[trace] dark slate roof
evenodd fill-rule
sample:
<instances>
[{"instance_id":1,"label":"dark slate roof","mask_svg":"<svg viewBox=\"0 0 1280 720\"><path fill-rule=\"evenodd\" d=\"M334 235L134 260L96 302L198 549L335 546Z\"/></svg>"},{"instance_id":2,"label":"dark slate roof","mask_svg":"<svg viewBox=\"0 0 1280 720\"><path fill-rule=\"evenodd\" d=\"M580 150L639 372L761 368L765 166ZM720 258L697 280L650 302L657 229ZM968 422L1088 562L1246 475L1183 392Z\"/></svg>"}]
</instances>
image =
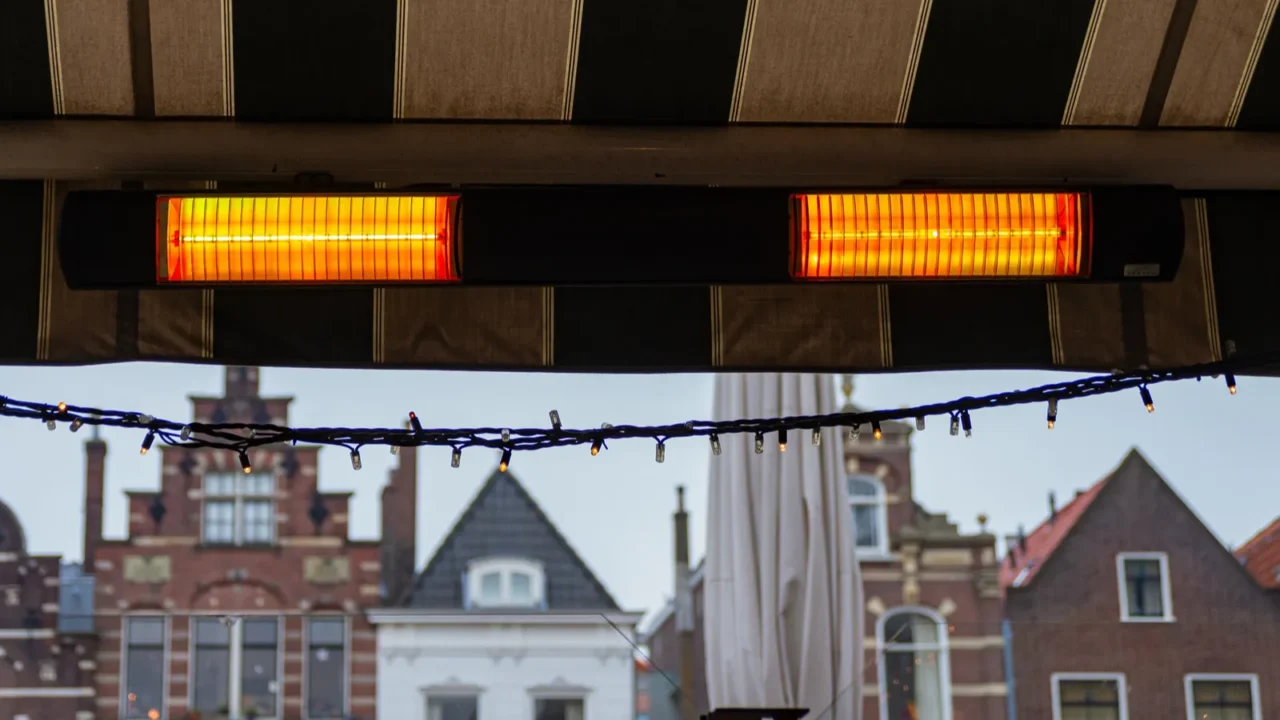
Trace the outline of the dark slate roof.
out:
<instances>
[{"instance_id":1,"label":"dark slate roof","mask_svg":"<svg viewBox=\"0 0 1280 720\"><path fill-rule=\"evenodd\" d=\"M23 553L26 551L24 530L14 511L4 502L0 500L0 551Z\"/></svg>"},{"instance_id":2,"label":"dark slate roof","mask_svg":"<svg viewBox=\"0 0 1280 720\"><path fill-rule=\"evenodd\" d=\"M574 610L617 611L619 606L518 480L508 472L495 471L480 490L415 581L403 606L427 609L463 609L463 578L468 563L481 558L497 556L518 557L539 561L543 565L546 578L546 608L550 611Z\"/></svg>"}]
</instances>

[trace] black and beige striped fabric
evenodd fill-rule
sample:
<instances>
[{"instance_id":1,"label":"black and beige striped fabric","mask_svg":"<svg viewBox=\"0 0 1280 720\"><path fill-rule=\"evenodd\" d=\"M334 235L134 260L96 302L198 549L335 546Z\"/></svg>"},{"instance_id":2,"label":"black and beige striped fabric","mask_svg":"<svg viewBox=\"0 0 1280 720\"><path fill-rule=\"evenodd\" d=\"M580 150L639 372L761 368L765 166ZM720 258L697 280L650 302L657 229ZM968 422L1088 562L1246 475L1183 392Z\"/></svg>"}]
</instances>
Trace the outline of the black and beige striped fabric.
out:
<instances>
[{"instance_id":1,"label":"black and beige striped fabric","mask_svg":"<svg viewBox=\"0 0 1280 720\"><path fill-rule=\"evenodd\" d=\"M76 116L318 122L503 121L697 126L742 123L967 126L1015 129L1070 126L1195 127L1220 132L1280 130L1280 33L1275 0L356 0L3 0L0 11L0 120ZM628 371L792 369L878 371L965 368L1115 369L1209 361L1228 353L1280 349L1280 298L1273 289L1280 253L1277 193L1186 193L1187 245L1180 276L1171 284L954 287L874 285L824 287L239 289L192 291L69 291L62 279L54 243L60 198L83 183L34 179L0 182L6 280L0 291L0 363L86 363L145 360L363 367L429 367ZM210 185L194 176L187 188Z\"/></svg>"}]
</instances>

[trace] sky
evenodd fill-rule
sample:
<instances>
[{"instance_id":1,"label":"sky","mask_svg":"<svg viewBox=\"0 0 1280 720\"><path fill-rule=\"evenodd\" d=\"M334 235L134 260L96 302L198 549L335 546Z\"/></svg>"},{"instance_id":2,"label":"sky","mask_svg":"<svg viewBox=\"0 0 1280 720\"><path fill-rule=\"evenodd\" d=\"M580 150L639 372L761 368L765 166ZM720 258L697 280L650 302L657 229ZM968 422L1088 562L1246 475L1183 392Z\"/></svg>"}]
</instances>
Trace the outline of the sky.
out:
<instances>
[{"instance_id":1,"label":"sky","mask_svg":"<svg viewBox=\"0 0 1280 720\"><path fill-rule=\"evenodd\" d=\"M1280 514L1280 483L1276 483L1275 439L1280 380L1240 378L1238 396L1230 395L1221 379L1152 386L1156 412L1148 415L1136 392L1062 402L1055 430L1046 430L1044 405L985 410L973 415L973 437L951 437L941 418L913 437L914 499L933 512L943 511L966 532L977 531L977 515L988 514L990 530L1002 536L1036 525L1047 515L1050 490L1063 502L1113 469L1132 446L1138 448L1226 545L1239 545ZM399 426L412 409L427 426L548 426L548 411L557 409L566 427L599 427L600 423L659 424L711 418L713 375L590 375L264 368L261 374L263 395L294 395L291 423L296 426ZM651 441L619 441L594 458L584 446L517 454L510 467L624 609L655 613L673 593L673 518L677 485L687 487L694 562L703 555L710 449L704 439L669 440L664 464L656 464ZM25 527L29 551L78 560L81 554L85 433L51 432L37 421L0 418L0 452L6 461L0 480L0 498L14 509ZM126 364L88 367L0 367L0 394L27 400L132 410L177 421L190 418L188 395L221 395L222 367L172 364ZM895 408L1062 381L1072 376L1052 373L969 371L856 376L854 402L865 408ZM495 452L476 448L464 454L460 469L451 469L448 449L425 449L419 453L418 561L426 561L498 461ZM365 450L362 471L353 470L346 452L335 448L321 451L320 484L324 490L353 490L352 539L375 538L379 533L378 493L394 460L389 452ZM105 535L123 538L126 528L124 490L158 488L158 453L139 456L140 432L106 428L102 436L108 442Z\"/></svg>"}]
</instances>

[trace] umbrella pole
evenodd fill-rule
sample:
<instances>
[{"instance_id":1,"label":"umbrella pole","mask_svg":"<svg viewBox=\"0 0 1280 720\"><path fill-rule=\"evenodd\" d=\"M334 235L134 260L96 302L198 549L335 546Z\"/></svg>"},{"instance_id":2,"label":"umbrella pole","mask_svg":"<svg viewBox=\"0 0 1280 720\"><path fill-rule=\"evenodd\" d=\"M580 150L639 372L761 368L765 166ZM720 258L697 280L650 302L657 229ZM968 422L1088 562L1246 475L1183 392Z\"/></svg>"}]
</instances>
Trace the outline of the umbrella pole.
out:
<instances>
[{"instance_id":1,"label":"umbrella pole","mask_svg":"<svg viewBox=\"0 0 1280 720\"><path fill-rule=\"evenodd\" d=\"M678 508L674 516L676 583L676 625L679 645L680 713L682 720L696 720L694 684L695 671L694 622L690 580L688 518L684 502L684 489L682 485L677 488Z\"/></svg>"}]
</instances>

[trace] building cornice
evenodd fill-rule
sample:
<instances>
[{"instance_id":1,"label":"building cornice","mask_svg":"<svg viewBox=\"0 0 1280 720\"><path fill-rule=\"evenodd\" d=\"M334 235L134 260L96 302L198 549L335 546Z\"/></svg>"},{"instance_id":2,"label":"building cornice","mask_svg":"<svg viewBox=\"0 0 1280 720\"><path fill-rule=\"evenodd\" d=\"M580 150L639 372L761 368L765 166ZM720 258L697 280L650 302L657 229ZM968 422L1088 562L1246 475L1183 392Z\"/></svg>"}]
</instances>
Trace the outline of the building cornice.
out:
<instances>
[{"instance_id":1,"label":"building cornice","mask_svg":"<svg viewBox=\"0 0 1280 720\"><path fill-rule=\"evenodd\" d=\"M612 611L595 613L585 612L501 613L481 612L429 611L413 608L380 608L367 610L368 621L375 625L491 625L514 624L543 625L599 625L603 619L618 626L636 626L643 617L644 613L634 612Z\"/></svg>"}]
</instances>

